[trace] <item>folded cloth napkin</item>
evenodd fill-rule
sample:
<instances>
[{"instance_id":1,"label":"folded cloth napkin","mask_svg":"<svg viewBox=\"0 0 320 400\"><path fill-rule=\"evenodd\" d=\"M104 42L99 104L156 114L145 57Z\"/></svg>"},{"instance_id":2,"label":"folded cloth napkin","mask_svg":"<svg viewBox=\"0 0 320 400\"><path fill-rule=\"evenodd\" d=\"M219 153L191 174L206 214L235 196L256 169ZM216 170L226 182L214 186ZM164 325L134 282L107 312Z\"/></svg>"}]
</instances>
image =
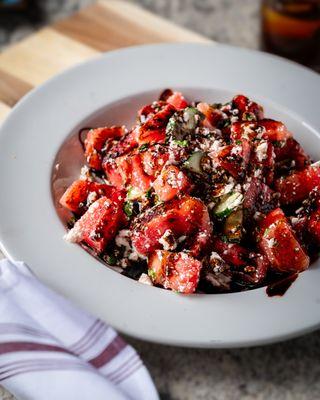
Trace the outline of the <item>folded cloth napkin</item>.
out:
<instances>
[{"instance_id":1,"label":"folded cloth napkin","mask_svg":"<svg viewBox=\"0 0 320 400\"><path fill-rule=\"evenodd\" d=\"M19 399L42 400L74 400L99 399L112 400L155 400L159 398L149 373L134 349L129 345L109 326L79 309L67 300L44 285L36 278L25 264L4 259L0 261L0 383Z\"/></svg>"}]
</instances>

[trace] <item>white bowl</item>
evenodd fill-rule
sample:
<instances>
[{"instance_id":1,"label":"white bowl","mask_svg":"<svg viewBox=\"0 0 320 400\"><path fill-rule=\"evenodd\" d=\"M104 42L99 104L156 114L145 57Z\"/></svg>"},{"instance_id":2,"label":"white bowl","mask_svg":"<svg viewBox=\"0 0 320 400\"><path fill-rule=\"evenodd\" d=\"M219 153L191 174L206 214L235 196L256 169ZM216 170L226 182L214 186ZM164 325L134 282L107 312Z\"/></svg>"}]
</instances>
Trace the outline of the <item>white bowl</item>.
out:
<instances>
[{"instance_id":1,"label":"white bowl","mask_svg":"<svg viewBox=\"0 0 320 400\"><path fill-rule=\"evenodd\" d=\"M79 145L72 136L81 126L99 123L113 124L131 122L137 107L155 98L162 89L169 87L181 90L190 99L220 102L231 98L234 94L243 93L264 105L268 117L283 120L314 159L319 159L320 95L320 76L307 69L276 57L253 51L217 45L183 44L160 45L137 47L111 52L63 73L34 90L14 108L0 130L0 239L4 253L12 259L25 261L44 282L123 332L147 340L171 344L200 347L229 347L253 345L281 340L315 329L320 324L320 266L318 261L297 279L283 297L268 297L264 288L240 293L186 296L141 284L123 276L103 265L77 245L69 245L62 239L65 229L58 217L52 200L51 187L51 174L59 149L66 139L73 149L68 164L64 164L57 176L67 184L77 174L81 158Z\"/></svg>"}]
</instances>

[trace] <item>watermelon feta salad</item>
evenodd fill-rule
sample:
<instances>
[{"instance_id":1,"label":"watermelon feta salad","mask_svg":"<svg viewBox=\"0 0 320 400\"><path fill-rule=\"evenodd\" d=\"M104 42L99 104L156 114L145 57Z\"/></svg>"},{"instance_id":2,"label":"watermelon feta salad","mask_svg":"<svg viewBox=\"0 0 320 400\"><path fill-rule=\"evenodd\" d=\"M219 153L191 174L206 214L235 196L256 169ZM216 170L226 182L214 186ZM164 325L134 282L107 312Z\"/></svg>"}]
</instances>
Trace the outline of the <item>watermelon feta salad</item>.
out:
<instances>
[{"instance_id":1,"label":"watermelon feta salad","mask_svg":"<svg viewBox=\"0 0 320 400\"><path fill-rule=\"evenodd\" d=\"M262 106L242 95L238 95L225 104L188 101L181 93L166 89L157 100L141 108L137 114L136 122L130 130L123 126L84 128L80 133L86 160L80 176L65 192L59 203L73 214L65 239L70 242L79 243L123 274L144 283L181 293L218 293L252 289L286 279L305 270L316 257L320 247L320 164L314 163L282 122L265 118Z\"/></svg>"}]
</instances>

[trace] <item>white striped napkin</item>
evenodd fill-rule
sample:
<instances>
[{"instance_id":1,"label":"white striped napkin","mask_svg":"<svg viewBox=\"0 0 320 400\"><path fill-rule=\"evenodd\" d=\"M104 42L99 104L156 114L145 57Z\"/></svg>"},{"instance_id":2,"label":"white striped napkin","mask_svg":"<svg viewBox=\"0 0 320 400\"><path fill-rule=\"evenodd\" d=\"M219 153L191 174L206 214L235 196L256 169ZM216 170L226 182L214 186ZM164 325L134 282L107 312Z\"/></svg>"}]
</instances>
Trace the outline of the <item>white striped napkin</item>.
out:
<instances>
[{"instance_id":1,"label":"white striped napkin","mask_svg":"<svg viewBox=\"0 0 320 400\"><path fill-rule=\"evenodd\" d=\"M0 383L19 399L46 400L66 399L71 400L101 399L120 400L155 400L159 398L149 373L134 349L123 341L111 327L80 310L64 298L45 286L35 277L24 263L0 260Z\"/></svg>"}]
</instances>

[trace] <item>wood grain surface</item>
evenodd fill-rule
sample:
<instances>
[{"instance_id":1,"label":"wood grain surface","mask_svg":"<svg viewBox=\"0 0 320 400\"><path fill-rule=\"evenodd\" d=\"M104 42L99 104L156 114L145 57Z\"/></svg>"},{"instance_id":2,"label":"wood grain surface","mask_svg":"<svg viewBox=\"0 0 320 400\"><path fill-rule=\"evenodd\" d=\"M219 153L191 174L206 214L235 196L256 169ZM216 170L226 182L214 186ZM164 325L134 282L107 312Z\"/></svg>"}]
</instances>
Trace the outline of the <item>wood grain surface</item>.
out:
<instances>
[{"instance_id":1,"label":"wood grain surface","mask_svg":"<svg viewBox=\"0 0 320 400\"><path fill-rule=\"evenodd\" d=\"M164 42L205 42L209 40L202 36L175 25L132 4L122 1L111 0L107 1L99 1L95 4L80 11L71 17L57 22L52 26L44 28L39 31L7 49L0 54L0 122L7 116L13 106L30 90L65 69L98 55L99 53L133 45Z\"/></svg>"}]
</instances>

